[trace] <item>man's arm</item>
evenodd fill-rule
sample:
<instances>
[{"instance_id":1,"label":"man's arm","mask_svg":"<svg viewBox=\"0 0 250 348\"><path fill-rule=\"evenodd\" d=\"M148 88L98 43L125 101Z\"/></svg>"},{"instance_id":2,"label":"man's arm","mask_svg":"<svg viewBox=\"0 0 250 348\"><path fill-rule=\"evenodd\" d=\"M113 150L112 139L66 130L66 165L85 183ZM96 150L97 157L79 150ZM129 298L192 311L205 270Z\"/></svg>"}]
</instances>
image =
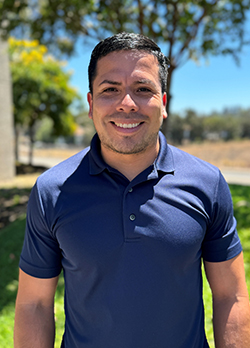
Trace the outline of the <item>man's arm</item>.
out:
<instances>
[{"instance_id":1,"label":"man's arm","mask_svg":"<svg viewBox=\"0 0 250 348\"><path fill-rule=\"evenodd\" d=\"M215 348L246 348L250 347L250 313L249 298L245 278L243 257L242 253L229 261L214 263L208 262L204 262L207 278L211 288L213 297L213 320L215 344Z\"/></svg>"},{"instance_id":2,"label":"man's arm","mask_svg":"<svg viewBox=\"0 0 250 348\"><path fill-rule=\"evenodd\" d=\"M54 347L55 332L54 313L54 297L58 281L58 277L47 279L41 279L32 277L20 270L19 275L19 285L16 303L14 335L14 347L17 348L50 348Z\"/></svg>"}]
</instances>

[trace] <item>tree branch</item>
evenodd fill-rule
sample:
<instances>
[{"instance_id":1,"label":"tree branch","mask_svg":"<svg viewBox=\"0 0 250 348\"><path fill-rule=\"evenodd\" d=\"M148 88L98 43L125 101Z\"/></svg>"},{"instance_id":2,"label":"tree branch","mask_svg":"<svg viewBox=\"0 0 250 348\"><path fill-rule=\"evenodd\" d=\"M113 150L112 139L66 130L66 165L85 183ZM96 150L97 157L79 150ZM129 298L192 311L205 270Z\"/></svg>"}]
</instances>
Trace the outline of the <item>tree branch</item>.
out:
<instances>
[{"instance_id":1,"label":"tree branch","mask_svg":"<svg viewBox=\"0 0 250 348\"><path fill-rule=\"evenodd\" d=\"M138 4L138 8L139 12L138 17L139 30L141 35L143 35L143 30L144 18L144 14L143 7L141 1L142 0L138 0L137 2Z\"/></svg>"},{"instance_id":2,"label":"tree branch","mask_svg":"<svg viewBox=\"0 0 250 348\"><path fill-rule=\"evenodd\" d=\"M207 8L205 7L203 7L203 12L196 22L194 23L192 32L186 40L183 45L180 49L178 53L176 55L176 61L177 65L176 66L180 65L182 58L183 54L188 47L191 42L195 39L200 25L207 14ZM211 4L208 5L210 6L214 6L220 1L218 0L213 0L215 1Z\"/></svg>"}]
</instances>

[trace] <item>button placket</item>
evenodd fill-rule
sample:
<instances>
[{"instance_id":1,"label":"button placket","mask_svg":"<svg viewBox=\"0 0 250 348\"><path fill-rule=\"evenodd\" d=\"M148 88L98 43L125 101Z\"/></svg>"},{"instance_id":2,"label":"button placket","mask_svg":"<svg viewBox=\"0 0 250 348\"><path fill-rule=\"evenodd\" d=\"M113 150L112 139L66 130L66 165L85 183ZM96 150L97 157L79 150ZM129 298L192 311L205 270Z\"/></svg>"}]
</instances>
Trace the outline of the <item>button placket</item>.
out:
<instances>
[{"instance_id":1,"label":"button placket","mask_svg":"<svg viewBox=\"0 0 250 348\"><path fill-rule=\"evenodd\" d=\"M136 219L136 215L133 213L132 212L129 216L130 221L134 221ZM128 190L128 193L132 193L133 192L133 188L131 186Z\"/></svg>"},{"instance_id":2,"label":"button placket","mask_svg":"<svg viewBox=\"0 0 250 348\"><path fill-rule=\"evenodd\" d=\"M123 221L124 231L124 235L125 241L136 241L141 238L139 236L135 234L136 222L136 216L138 207L136 205L136 197L135 190L133 187L129 187L124 193L123 208L123 215L124 219Z\"/></svg>"}]
</instances>

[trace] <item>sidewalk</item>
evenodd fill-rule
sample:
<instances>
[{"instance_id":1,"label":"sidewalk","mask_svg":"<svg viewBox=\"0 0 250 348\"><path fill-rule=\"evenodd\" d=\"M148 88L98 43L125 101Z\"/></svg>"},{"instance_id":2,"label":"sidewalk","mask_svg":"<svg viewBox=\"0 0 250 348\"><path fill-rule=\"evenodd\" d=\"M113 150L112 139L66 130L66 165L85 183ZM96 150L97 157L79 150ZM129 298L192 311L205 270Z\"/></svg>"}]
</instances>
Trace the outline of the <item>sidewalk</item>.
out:
<instances>
[{"instance_id":1,"label":"sidewalk","mask_svg":"<svg viewBox=\"0 0 250 348\"><path fill-rule=\"evenodd\" d=\"M224 176L226 180L229 184L234 184L250 186L250 169L240 168L221 168L221 171Z\"/></svg>"}]
</instances>

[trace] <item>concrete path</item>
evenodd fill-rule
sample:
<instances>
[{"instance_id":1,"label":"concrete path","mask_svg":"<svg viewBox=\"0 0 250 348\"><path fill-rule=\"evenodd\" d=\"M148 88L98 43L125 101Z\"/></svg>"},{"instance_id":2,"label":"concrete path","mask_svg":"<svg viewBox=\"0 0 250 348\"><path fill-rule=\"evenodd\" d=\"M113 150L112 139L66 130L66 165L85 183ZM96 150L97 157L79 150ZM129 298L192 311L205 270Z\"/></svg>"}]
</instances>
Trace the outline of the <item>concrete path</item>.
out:
<instances>
[{"instance_id":1,"label":"concrete path","mask_svg":"<svg viewBox=\"0 0 250 348\"><path fill-rule=\"evenodd\" d=\"M250 169L246 169L236 168L238 169L232 168L222 168L221 171L224 176L226 180L229 184L236 184L250 186Z\"/></svg>"}]
</instances>

